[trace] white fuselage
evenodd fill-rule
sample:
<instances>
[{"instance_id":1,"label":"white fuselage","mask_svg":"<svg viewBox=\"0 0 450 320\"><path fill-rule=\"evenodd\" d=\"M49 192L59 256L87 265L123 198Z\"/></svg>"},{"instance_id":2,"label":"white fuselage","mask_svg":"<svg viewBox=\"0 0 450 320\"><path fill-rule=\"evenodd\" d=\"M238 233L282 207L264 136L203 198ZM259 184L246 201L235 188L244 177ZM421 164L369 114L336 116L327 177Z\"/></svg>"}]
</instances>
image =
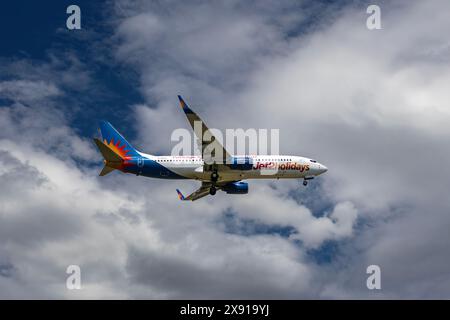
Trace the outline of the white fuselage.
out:
<instances>
[{"instance_id":1,"label":"white fuselage","mask_svg":"<svg viewBox=\"0 0 450 320\"><path fill-rule=\"evenodd\" d=\"M247 170L241 170L229 169L220 171L218 181L234 181L246 179L262 179L311 178L319 175L327 171L326 167L314 160L305 157L284 155L251 155L241 157L251 158L252 164L251 169ZM211 171L204 172L204 162L200 156L157 156L141 153L142 156L152 160L176 174L188 179L194 179L204 181L210 181Z\"/></svg>"}]
</instances>

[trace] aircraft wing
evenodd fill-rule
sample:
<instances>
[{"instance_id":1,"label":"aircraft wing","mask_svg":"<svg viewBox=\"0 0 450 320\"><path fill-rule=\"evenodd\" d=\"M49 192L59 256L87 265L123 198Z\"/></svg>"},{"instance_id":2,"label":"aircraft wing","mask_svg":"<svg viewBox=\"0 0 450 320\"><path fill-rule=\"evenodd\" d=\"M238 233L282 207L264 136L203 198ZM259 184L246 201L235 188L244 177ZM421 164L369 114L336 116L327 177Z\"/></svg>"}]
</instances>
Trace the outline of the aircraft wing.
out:
<instances>
[{"instance_id":1,"label":"aircraft wing","mask_svg":"<svg viewBox=\"0 0 450 320\"><path fill-rule=\"evenodd\" d=\"M189 200L194 201L209 195L210 189L212 185L212 183L208 182L202 182L201 187L186 197L183 195L179 189L176 189L179 199L185 201ZM226 181L216 184L215 186L217 190L223 189L228 183L233 182L237 182L241 180L234 180L232 181Z\"/></svg>"},{"instance_id":2,"label":"aircraft wing","mask_svg":"<svg viewBox=\"0 0 450 320\"><path fill-rule=\"evenodd\" d=\"M200 188L195 191L186 197L184 197L180 190L176 189L177 192L180 200L184 200L185 201L189 200L194 201L201 198L206 196L209 195L209 191L211 186L211 183L207 183L203 182Z\"/></svg>"},{"instance_id":3,"label":"aircraft wing","mask_svg":"<svg viewBox=\"0 0 450 320\"><path fill-rule=\"evenodd\" d=\"M227 163L227 159L231 159L231 156L223 146L214 136L205 124L196 113L194 113L184 101L182 97L178 95L178 96L182 110L184 111L189 122L197 138L198 146L202 153L203 160L207 163L211 164L215 162L218 164L223 164ZM214 150L219 152L219 154L215 154ZM206 139L204 139L206 135Z\"/></svg>"}]
</instances>

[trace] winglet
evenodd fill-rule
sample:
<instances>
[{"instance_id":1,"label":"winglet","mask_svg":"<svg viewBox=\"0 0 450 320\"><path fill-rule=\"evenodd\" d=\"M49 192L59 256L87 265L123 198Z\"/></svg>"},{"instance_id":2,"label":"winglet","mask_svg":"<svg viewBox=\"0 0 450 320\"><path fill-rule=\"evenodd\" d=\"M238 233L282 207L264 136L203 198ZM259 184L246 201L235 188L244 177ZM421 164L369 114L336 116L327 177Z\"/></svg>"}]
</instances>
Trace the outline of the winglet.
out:
<instances>
[{"instance_id":1,"label":"winglet","mask_svg":"<svg viewBox=\"0 0 450 320\"><path fill-rule=\"evenodd\" d=\"M185 198L182 193L181 193L179 189L176 189L178 196L180 200L185 200Z\"/></svg>"},{"instance_id":2,"label":"winglet","mask_svg":"<svg viewBox=\"0 0 450 320\"><path fill-rule=\"evenodd\" d=\"M178 95L179 103L180 101L180 106L185 113L193 113L193 112L186 103L180 95Z\"/></svg>"},{"instance_id":3,"label":"winglet","mask_svg":"<svg viewBox=\"0 0 450 320\"><path fill-rule=\"evenodd\" d=\"M184 108L186 105L186 104L183 99L179 94L178 97L180 104L181 108L184 109Z\"/></svg>"}]
</instances>

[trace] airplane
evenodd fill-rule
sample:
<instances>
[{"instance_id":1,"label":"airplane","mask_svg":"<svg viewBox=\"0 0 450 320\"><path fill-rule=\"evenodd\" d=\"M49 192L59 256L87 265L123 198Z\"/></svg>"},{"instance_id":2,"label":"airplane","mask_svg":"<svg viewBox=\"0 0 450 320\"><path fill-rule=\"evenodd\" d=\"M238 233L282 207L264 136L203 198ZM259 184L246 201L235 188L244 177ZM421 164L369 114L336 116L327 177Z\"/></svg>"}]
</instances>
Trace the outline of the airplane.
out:
<instances>
[{"instance_id":1,"label":"airplane","mask_svg":"<svg viewBox=\"0 0 450 320\"><path fill-rule=\"evenodd\" d=\"M209 195L215 195L217 190L221 190L229 194L248 194L248 183L241 180L252 179L303 179L303 186L307 185L309 180L328 171L327 167L313 159L299 156L287 155L230 155L227 151L215 138L201 119L186 103L181 96L178 96L180 105L193 129L195 122L201 123L201 132L196 133L198 139L199 147L202 151L202 156L156 156L140 152L136 149L107 121L100 121L100 130L102 139L94 138L95 143L104 159L104 166L99 175L104 176L115 170L147 177L166 179L191 179L201 181L201 187L187 196L183 195L180 190L176 189L179 199L185 201L194 201ZM207 146L212 143L223 152L221 161L212 160L205 152ZM206 132L212 135L210 141L204 141L203 137Z\"/></svg>"}]
</instances>

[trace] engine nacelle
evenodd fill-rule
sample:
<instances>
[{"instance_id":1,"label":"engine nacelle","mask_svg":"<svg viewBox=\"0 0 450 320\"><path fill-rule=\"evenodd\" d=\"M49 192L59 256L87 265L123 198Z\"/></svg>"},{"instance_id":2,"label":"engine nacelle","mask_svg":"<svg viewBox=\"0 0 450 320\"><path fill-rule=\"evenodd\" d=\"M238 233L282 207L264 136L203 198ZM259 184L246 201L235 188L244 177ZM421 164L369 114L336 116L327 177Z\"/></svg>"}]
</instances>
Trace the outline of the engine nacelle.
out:
<instances>
[{"instance_id":1,"label":"engine nacelle","mask_svg":"<svg viewBox=\"0 0 450 320\"><path fill-rule=\"evenodd\" d=\"M222 189L228 194L247 194L248 192L248 183L239 181L240 182L234 182L226 184Z\"/></svg>"},{"instance_id":2,"label":"engine nacelle","mask_svg":"<svg viewBox=\"0 0 450 320\"><path fill-rule=\"evenodd\" d=\"M242 157L233 157L231 161L230 168L234 170L241 170L243 171L252 170L253 166L253 160L251 157L247 157L246 156Z\"/></svg>"}]
</instances>

